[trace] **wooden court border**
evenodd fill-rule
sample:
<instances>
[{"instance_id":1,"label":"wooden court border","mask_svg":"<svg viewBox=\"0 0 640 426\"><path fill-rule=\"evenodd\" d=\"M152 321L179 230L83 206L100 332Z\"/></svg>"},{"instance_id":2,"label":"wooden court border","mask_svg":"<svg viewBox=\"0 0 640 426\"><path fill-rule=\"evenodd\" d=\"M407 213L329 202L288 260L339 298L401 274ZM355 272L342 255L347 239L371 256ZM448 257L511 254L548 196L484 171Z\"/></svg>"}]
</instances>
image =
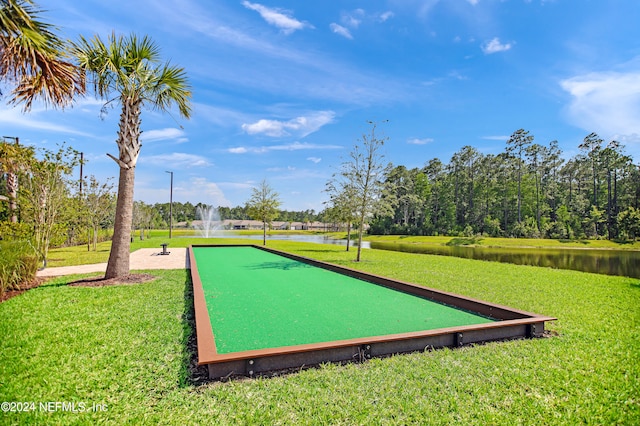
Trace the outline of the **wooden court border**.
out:
<instances>
[{"instance_id":1,"label":"wooden court border","mask_svg":"<svg viewBox=\"0 0 640 426\"><path fill-rule=\"evenodd\" d=\"M447 347L457 347L469 344L500 340L542 337L546 321L554 321L556 318L531 313L462 296L372 274L308 258L253 244L212 245L190 245L188 251L193 288L198 364L208 366L209 378L216 379L237 375L251 376L270 371L296 368L330 362L361 361L375 357ZM251 247L355 278L485 316L497 320L491 323L452 327L421 331L273 348L218 354L216 348L215 340L193 249L200 248Z\"/></svg>"}]
</instances>

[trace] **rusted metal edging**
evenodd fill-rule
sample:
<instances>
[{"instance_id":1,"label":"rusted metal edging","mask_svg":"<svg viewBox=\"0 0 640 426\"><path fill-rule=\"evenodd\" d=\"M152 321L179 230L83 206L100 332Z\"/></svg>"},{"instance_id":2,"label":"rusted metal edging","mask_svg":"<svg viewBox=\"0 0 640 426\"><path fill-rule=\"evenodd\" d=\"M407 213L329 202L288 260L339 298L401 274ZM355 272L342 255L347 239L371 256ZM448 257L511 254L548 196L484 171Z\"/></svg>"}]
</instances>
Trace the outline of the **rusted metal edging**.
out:
<instances>
[{"instance_id":1,"label":"rusted metal edging","mask_svg":"<svg viewBox=\"0 0 640 426\"><path fill-rule=\"evenodd\" d=\"M455 347L481 342L543 336L545 321L553 321L557 318L543 316L412 284L375 275L256 245L200 245L195 247L252 247L315 266L421 297L497 319L497 322L389 335L368 337L328 342L219 354L216 350L215 341L192 245L188 248L194 292L194 305L198 346L198 365L208 365L210 378L220 378L232 375L252 375L268 371L295 368L329 362L362 361L374 356L385 356L400 353L447 347Z\"/></svg>"},{"instance_id":2,"label":"rusted metal edging","mask_svg":"<svg viewBox=\"0 0 640 426\"><path fill-rule=\"evenodd\" d=\"M211 361L211 356L217 354L217 350L205 299L204 292L193 251L190 245L188 249L189 260L191 267L190 271L192 279L194 303L194 311L196 326L196 332L198 356L198 360L200 365Z\"/></svg>"}]
</instances>

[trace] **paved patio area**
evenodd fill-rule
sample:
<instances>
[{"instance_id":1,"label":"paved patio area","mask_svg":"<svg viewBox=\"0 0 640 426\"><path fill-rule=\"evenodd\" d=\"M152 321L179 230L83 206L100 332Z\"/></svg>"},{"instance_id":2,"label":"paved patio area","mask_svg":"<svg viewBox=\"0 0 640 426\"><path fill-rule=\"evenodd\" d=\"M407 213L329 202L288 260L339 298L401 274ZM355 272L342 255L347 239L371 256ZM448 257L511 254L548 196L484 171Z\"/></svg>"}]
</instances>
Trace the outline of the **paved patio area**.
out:
<instances>
[{"instance_id":1,"label":"paved patio area","mask_svg":"<svg viewBox=\"0 0 640 426\"><path fill-rule=\"evenodd\" d=\"M190 267L186 248L169 248L170 255L160 255L163 249L148 248L146 249L140 249L130 254L130 270L137 270L168 269L189 269ZM37 276L42 277L58 276L65 275L95 272L105 272L107 263L98 263L100 264L81 265L75 266L47 268L37 272Z\"/></svg>"}]
</instances>

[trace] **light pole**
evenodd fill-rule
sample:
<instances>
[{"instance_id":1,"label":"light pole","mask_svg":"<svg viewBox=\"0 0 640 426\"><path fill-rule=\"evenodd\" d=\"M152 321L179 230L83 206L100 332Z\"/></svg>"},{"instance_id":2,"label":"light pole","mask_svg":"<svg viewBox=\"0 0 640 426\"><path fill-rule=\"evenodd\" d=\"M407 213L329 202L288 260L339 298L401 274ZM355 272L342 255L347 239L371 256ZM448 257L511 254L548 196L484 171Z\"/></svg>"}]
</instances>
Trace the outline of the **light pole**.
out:
<instances>
[{"instance_id":1,"label":"light pole","mask_svg":"<svg viewBox=\"0 0 640 426\"><path fill-rule=\"evenodd\" d=\"M169 173L171 177L170 184L170 220L169 239L173 238L172 237L172 202L173 182L173 172L171 171L166 171L166 173Z\"/></svg>"},{"instance_id":2,"label":"light pole","mask_svg":"<svg viewBox=\"0 0 640 426\"><path fill-rule=\"evenodd\" d=\"M83 168L84 158L84 154L82 151L80 154L80 172L79 191L79 196L82 197L83 183Z\"/></svg>"}]
</instances>

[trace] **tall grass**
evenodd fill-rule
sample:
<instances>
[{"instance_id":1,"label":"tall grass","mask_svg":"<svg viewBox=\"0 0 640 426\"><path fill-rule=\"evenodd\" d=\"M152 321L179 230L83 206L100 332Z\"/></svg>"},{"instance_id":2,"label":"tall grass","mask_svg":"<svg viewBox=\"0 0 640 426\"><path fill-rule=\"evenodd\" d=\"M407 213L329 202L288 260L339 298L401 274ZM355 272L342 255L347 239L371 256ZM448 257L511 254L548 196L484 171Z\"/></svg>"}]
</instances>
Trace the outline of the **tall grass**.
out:
<instances>
[{"instance_id":1,"label":"tall grass","mask_svg":"<svg viewBox=\"0 0 640 426\"><path fill-rule=\"evenodd\" d=\"M22 284L34 281L38 266L38 260L34 249L27 241L0 241L0 295L6 291L11 290L18 290Z\"/></svg>"}]
</instances>

